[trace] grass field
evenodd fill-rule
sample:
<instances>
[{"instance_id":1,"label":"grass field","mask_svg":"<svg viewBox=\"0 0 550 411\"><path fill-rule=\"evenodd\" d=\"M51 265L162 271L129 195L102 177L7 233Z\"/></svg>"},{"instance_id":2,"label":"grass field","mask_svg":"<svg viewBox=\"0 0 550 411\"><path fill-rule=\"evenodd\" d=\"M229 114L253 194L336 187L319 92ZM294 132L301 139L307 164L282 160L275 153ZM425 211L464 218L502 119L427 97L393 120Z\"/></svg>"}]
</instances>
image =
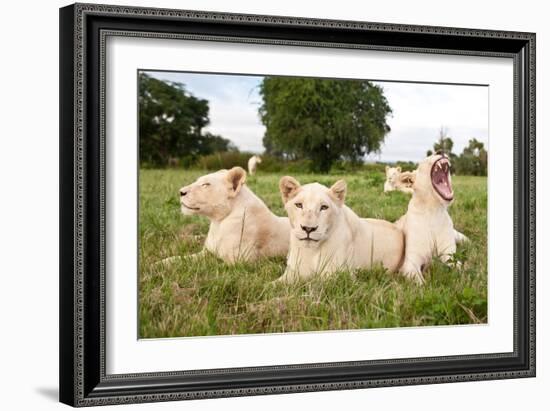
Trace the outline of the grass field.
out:
<instances>
[{"instance_id":1,"label":"grass field","mask_svg":"<svg viewBox=\"0 0 550 411\"><path fill-rule=\"evenodd\" d=\"M435 260L426 274L426 286L418 286L396 274L388 273L380 269L359 271L354 278L344 271L325 281L317 279L292 285L269 284L284 272L285 260L281 258L268 259L254 263L241 263L231 266L212 256L207 256L191 264L177 263L168 268L153 264L163 258L175 255L183 255L200 251L208 229L208 220L202 217L180 215L178 189L201 175L203 171L159 170L141 170L140 175L139 239L140 243L139 312L140 338L263 333L481 323L487 323L487 182L485 177L452 177L456 200L449 210L456 228L468 236L472 242L458 246L457 259L463 262L462 271L455 271ZM358 215L394 221L405 213L410 196L400 192L383 193L384 175L372 173L333 175L294 174L301 183L317 181L328 186L343 177L348 183L347 203ZM277 215L285 215L278 189L279 174L260 173L246 181L248 185Z\"/></svg>"}]
</instances>

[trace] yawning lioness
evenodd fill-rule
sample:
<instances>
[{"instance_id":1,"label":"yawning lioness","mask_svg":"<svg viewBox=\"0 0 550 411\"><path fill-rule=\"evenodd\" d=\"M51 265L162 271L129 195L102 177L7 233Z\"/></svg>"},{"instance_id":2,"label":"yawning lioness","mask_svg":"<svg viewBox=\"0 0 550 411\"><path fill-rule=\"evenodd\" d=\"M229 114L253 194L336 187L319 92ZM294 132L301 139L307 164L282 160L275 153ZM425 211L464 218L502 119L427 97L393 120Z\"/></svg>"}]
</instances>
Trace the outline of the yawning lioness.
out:
<instances>
[{"instance_id":1,"label":"yawning lioness","mask_svg":"<svg viewBox=\"0 0 550 411\"><path fill-rule=\"evenodd\" d=\"M456 244L467 239L464 235L456 231L447 209L454 199L454 193L452 188L449 159L444 154L436 154L427 158L420 163L414 177L413 192L406 214L397 221L396 225L402 229L405 235L406 243L405 259L400 270L404 275L420 283L425 282L422 273L424 269L434 256L439 258L446 263L456 250Z\"/></svg>"}]
</instances>

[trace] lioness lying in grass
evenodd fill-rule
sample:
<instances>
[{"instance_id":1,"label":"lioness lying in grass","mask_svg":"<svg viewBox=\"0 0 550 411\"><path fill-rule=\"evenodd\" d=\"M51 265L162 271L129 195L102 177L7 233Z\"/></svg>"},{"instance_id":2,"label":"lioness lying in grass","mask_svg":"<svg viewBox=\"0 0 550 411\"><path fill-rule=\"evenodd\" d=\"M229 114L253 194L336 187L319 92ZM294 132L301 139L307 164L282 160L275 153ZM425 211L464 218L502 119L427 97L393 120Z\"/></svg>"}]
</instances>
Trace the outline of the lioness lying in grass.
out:
<instances>
[{"instance_id":1,"label":"lioness lying in grass","mask_svg":"<svg viewBox=\"0 0 550 411\"><path fill-rule=\"evenodd\" d=\"M227 262L232 263L238 260L253 261L261 257L286 256L288 251L290 227L287 217L279 217L272 213L261 199L256 196L245 184L246 176L246 171L240 167L234 167L229 170L222 170L199 177L195 182L180 189L180 203L182 213L186 215L199 215L207 217L210 221L210 225L204 247L201 253L210 252ZM171 257L162 261L169 262L182 257Z\"/></svg>"},{"instance_id":2,"label":"lioness lying in grass","mask_svg":"<svg viewBox=\"0 0 550 411\"><path fill-rule=\"evenodd\" d=\"M393 224L383 220L360 218L349 208L344 203L347 187L343 180L337 181L330 189L318 183L307 184L303 186L294 178L286 176L280 180L280 190L291 224L290 247L286 269L279 281L289 282L300 278L304 279L314 275L327 275L343 269L369 268L376 264L380 264L391 272L400 268L404 252L404 239L402 231Z\"/></svg>"},{"instance_id":3,"label":"lioness lying in grass","mask_svg":"<svg viewBox=\"0 0 550 411\"><path fill-rule=\"evenodd\" d=\"M413 184L416 171L408 171L402 172L401 167L392 167L386 166L385 169L386 180L384 186L384 192L394 191L397 190L410 194L413 192L412 186Z\"/></svg>"}]
</instances>

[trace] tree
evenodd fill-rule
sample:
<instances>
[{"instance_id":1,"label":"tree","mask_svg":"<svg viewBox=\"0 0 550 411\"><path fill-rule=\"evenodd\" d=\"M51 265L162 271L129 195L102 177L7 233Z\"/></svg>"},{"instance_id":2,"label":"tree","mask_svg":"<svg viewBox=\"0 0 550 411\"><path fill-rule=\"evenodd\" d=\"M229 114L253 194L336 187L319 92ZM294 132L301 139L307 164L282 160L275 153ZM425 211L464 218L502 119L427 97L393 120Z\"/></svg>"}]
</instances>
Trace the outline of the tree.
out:
<instances>
[{"instance_id":1,"label":"tree","mask_svg":"<svg viewBox=\"0 0 550 411\"><path fill-rule=\"evenodd\" d=\"M457 173L465 175L487 176L488 155L483 143L474 138L469 140L468 146L464 148L463 153L456 159L456 165Z\"/></svg>"},{"instance_id":2,"label":"tree","mask_svg":"<svg viewBox=\"0 0 550 411\"><path fill-rule=\"evenodd\" d=\"M339 158L358 163L367 153L379 151L386 134L391 130L385 119L392 111L383 93L382 88L367 81L279 77L265 77L260 86L260 93L263 98L263 102L259 109L260 119L266 127L263 143L267 153L290 159L311 159L314 171L328 172L333 162Z\"/></svg>"},{"instance_id":3,"label":"tree","mask_svg":"<svg viewBox=\"0 0 550 411\"><path fill-rule=\"evenodd\" d=\"M484 143L474 138L469 140L468 146L464 148L462 154L458 156L452 152L454 144L452 139L448 135L448 129L441 126L438 139L433 146L433 150L427 150L427 156L430 156L434 153L444 153L451 159L451 172L461 175L466 175L487 176L487 152L484 147Z\"/></svg>"},{"instance_id":4,"label":"tree","mask_svg":"<svg viewBox=\"0 0 550 411\"><path fill-rule=\"evenodd\" d=\"M454 144L452 138L448 136L449 133L447 128L442 126L439 131L439 135L437 141L433 145L433 150L427 150L426 154L428 157L436 153L445 154L451 161L451 173L455 173L456 169L454 163L457 157L452 151Z\"/></svg>"},{"instance_id":5,"label":"tree","mask_svg":"<svg viewBox=\"0 0 550 411\"><path fill-rule=\"evenodd\" d=\"M194 96L187 92L183 84L158 80L144 73L139 73L139 116L140 138L140 157L141 161L158 166L162 166L173 163L175 159L183 159L189 161L199 155L212 153L217 150L225 151L232 147L230 141L219 136L214 136L209 133L202 134L202 129L209 124L208 114L209 110L208 101Z\"/></svg>"},{"instance_id":6,"label":"tree","mask_svg":"<svg viewBox=\"0 0 550 411\"><path fill-rule=\"evenodd\" d=\"M220 136L212 134L208 132L204 134L201 140L201 154L209 154L219 152L228 152L226 151L234 152L239 151L237 147L231 141Z\"/></svg>"},{"instance_id":7,"label":"tree","mask_svg":"<svg viewBox=\"0 0 550 411\"><path fill-rule=\"evenodd\" d=\"M433 147L434 148L434 152L439 153L437 152L443 153L449 156L452 152L453 146L454 144L452 140L448 135L448 129L445 127L441 127L439 133L439 137Z\"/></svg>"}]
</instances>

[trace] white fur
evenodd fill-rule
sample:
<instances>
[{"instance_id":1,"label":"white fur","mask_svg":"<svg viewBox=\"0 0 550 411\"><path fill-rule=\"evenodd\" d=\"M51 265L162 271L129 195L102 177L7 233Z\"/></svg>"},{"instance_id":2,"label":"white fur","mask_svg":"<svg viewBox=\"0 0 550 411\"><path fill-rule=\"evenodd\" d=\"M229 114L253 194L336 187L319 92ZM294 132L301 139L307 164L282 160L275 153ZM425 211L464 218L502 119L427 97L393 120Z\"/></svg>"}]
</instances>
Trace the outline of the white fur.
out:
<instances>
[{"instance_id":1,"label":"white fur","mask_svg":"<svg viewBox=\"0 0 550 411\"><path fill-rule=\"evenodd\" d=\"M318 183L309 184L302 186L292 177L282 177L280 184L280 189L291 224L290 247L285 274L278 280L288 282L300 278L304 279L316 275L325 276L340 270L349 269L368 268L378 263L391 271L397 270L402 260L404 249L403 233L394 225L386 221L371 219L361 219L343 203L347 189L345 182L341 180L334 184L330 189ZM317 227L308 234L302 227ZM312 240L304 240L308 235Z\"/></svg>"},{"instance_id":2,"label":"white fur","mask_svg":"<svg viewBox=\"0 0 550 411\"><path fill-rule=\"evenodd\" d=\"M407 171L403 172L401 171L401 167L392 167L386 166L385 171L386 176L386 180L384 184L384 192L394 191L397 190L410 194L413 192L412 186L412 182L414 178L416 171L408 172Z\"/></svg>"},{"instance_id":3,"label":"white fur","mask_svg":"<svg viewBox=\"0 0 550 411\"><path fill-rule=\"evenodd\" d=\"M262 161L261 157L257 155L253 155L248 161L248 171L250 175L254 175L255 174L257 170L258 164L260 164Z\"/></svg>"},{"instance_id":4,"label":"white fur","mask_svg":"<svg viewBox=\"0 0 550 411\"><path fill-rule=\"evenodd\" d=\"M210 221L209 231L203 248L230 263L240 260L253 261L260 257L281 256L286 256L288 249L288 241L290 226L287 218L274 215L263 202L245 185L246 171L240 167L235 167L230 170L221 170L215 173L202 176L193 183L180 189L181 210L183 214L206 216Z\"/></svg>"},{"instance_id":5,"label":"white fur","mask_svg":"<svg viewBox=\"0 0 550 411\"><path fill-rule=\"evenodd\" d=\"M423 271L431 261L433 257L438 257L442 262L447 262L456 251L456 243L468 240L466 236L454 229L453 222L447 210L452 201L448 201L442 198L433 187L431 177L431 168L434 163L441 158L441 155L433 155L421 162L417 170L413 186L413 194L408 206L406 214L398 220L395 224L405 232L406 244L405 258L400 271L407 277L413 279L419 283L424 283Z\"/></svg>"}]
</instances>

